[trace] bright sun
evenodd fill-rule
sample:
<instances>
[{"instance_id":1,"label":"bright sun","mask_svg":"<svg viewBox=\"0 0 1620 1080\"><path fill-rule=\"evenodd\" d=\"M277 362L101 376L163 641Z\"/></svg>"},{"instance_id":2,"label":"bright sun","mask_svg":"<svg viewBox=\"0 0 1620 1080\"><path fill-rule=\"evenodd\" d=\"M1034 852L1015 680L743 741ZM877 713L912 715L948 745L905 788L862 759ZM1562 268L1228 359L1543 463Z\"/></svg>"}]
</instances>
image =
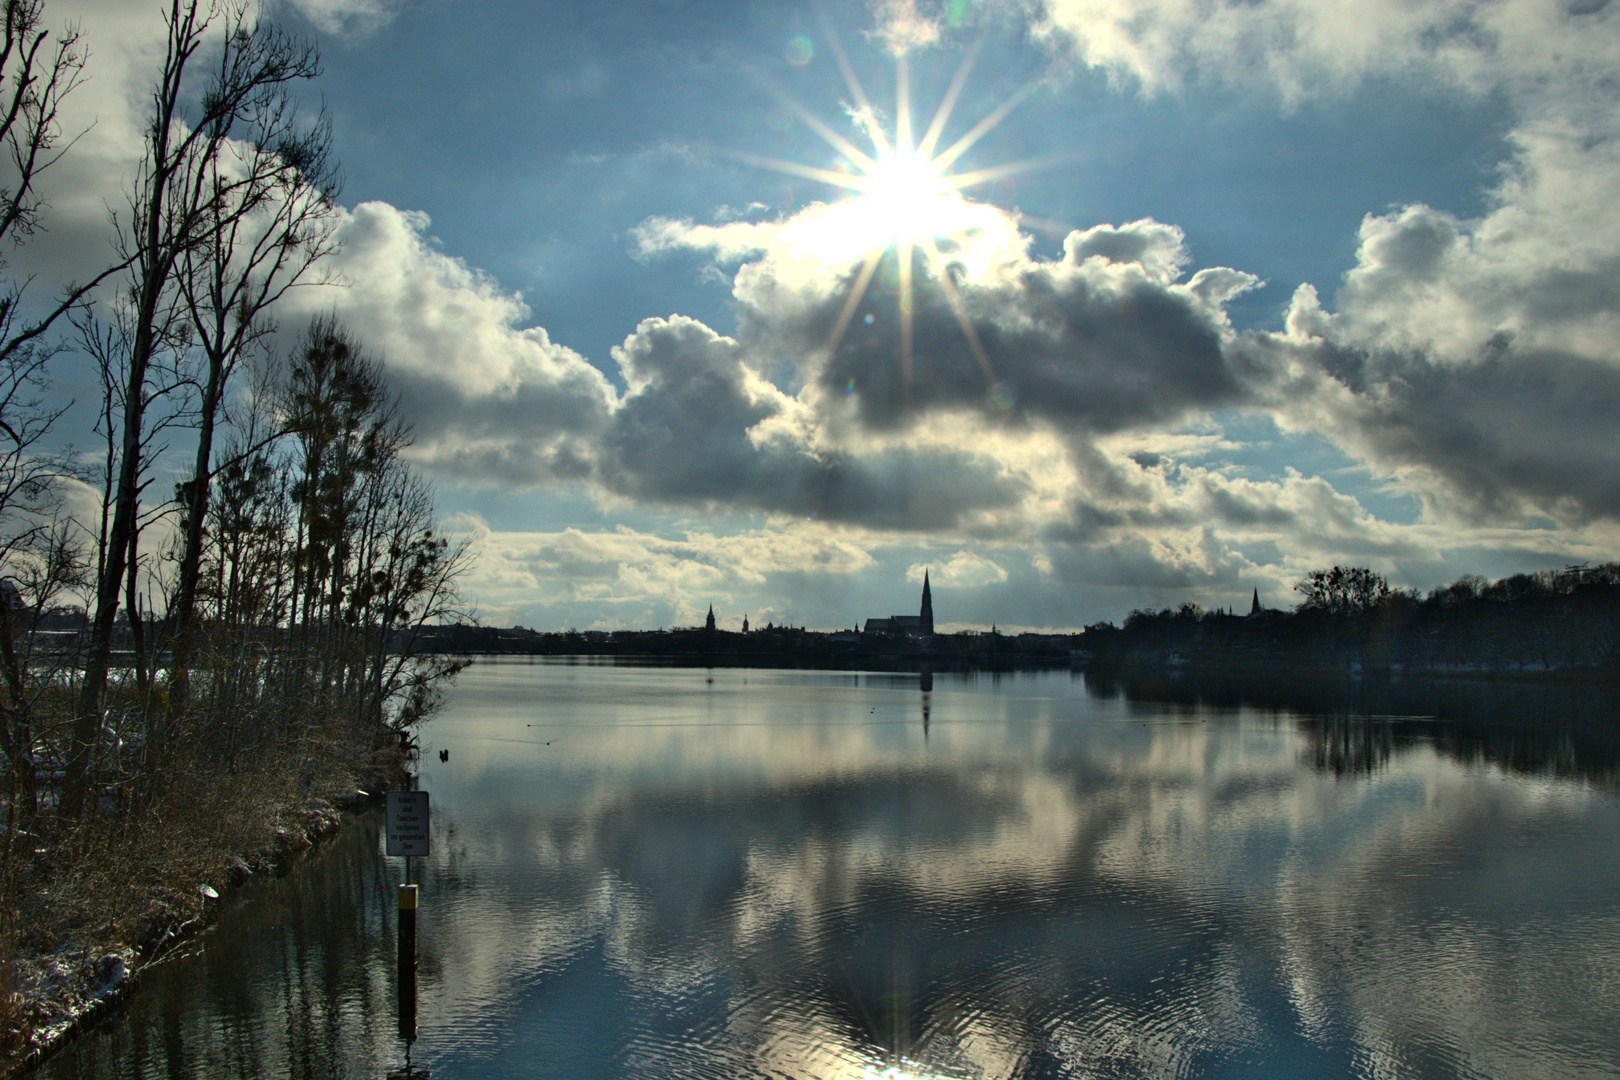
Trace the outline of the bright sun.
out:
<instances>
[{"instance_id":1,"label":"bright sun","mask_svg":"<svg viewBox=\"0 0 1620 1080\"><path fill-rule=\"evenodd\" d=\"M909 91L909 71L904 54L897 58L896 122L892 136L884 129L830 26L826 36L853 99L852 114L870 142L871 152L862 149L783 93L783 103L835 150L846 164L839 170L743 153L735 157L779 172L825 182L849 192L849 197L813 213L803 215L784 228L779 238L792 249L835 268L863 262L826 344L829 353L837 350L881 262L892 250L900 299L899 352L902 380L909 401L913 367L914 262L919 255L935 268L944 262L938 241L964 235L983 223L986 208L963 197L962 191L1036 166L1031 161L954 173L954 164L1035 88L1033 83L1004 101L945 150L936 148L970 71L976 49L966 57L920 140L914 136ZM933 279L945 297L991 390L997 378L950 274L935 273Z\"/></svg>"},{"instance_id":2,"label":"bright sun","mask_svg":"<svg viewBox=\"0 0 1620 1080\"><path fill-rule=\"evenodd\" d=\"M1033 167L1033 163L1016 163L958 173L951 171L956 162L1026 96L1032 85L1009 98L946 149L938 150L938 143L972 66L972 52L964 61L921 139L914 138L910 103L908 66L904 55L897 58L896 124L892 135L885 129L836 39L829 31L829 41L853 99L855 120L870 141L871 151L861 148L784 94L782 102L839 154L845 166L835 169L743 153L734 156L782 173L814 179L846 190L850 197L795 222L783 237L797 248L833 264L891 248L916 246L930 253L935 241L971 228L976 215L962 191Z\"/></svg>"},{"instance_id":3,"label":"bright sun","mask_svg":"<svg viewBox=\"0 0 1620 1080\"><path fill-rule=\"evenodd\" d=\"M876 169L865 178L859 203L868 215L887 223L887 231L893 239L917 241L949 232L954 228L962 200L941 169L918 152L901 150L890 153L879 159Z\"/></svg>"},{"instance_id":4,"label":"bright sun","mask_svg":"<svg viewBox=\"0 0 1620 1080\"><path fill-rule=\"evenodd\" d=\"M841 180L853 196L795 223L783 238L801 252L815 256L830 265L842 264L875 251L880 253L896 246L926 246L971 227L971 207L942 168L915 151L892 151L872 160L870 171Z\"/></svg>"}]
</instances>

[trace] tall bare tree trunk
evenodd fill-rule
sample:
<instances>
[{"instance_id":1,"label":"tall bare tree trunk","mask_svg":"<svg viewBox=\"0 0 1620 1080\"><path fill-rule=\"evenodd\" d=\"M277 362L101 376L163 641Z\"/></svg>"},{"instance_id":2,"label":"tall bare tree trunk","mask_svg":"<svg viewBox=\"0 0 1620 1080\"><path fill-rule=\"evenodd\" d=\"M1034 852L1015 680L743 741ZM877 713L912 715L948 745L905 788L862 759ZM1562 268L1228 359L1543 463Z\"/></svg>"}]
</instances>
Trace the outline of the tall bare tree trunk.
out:
<instances>
[{"instance_id":1,"label":"tall bare tree trunk","mask_svg":"<svg viewBox=\"0 0 1620 1080\"><path fill-rule=\"evenodd\" d=\"M311 77L319 70L313 49L253 21L246 3L204 9L197 0L172 0L166 13L167 45L162 68L153 91L153 108L146 136L146 152L130 203L129 234L119 241L134 272L130 288L132 333L122 380L123 408L119 469L104 566L96 589L96 610L60 805L64 816L75 819L83 813L91 751L101 730L113 630L130 548L138 528L138 502L153 365L160 351L171 343L177 330L176 274L210 241L221 218L221 189L214 182L236 126L291 82ZM186 116L188 70L212 29L222 31L218 61L199 100L194 120Z\"/></svg>"}]
</instances>

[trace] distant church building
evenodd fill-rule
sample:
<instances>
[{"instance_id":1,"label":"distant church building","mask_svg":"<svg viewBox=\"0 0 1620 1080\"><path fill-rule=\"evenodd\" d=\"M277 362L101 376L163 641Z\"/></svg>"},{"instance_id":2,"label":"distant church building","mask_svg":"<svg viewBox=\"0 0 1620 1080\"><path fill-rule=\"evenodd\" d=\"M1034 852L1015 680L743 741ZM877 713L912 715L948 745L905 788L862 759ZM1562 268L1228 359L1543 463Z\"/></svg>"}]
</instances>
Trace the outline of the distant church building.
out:
<instances>
[{"instance_id":1,"label":"distant church building","mask_svg":"<svg viewBox=\"0 0 1620 1080\"><path fill-rule=\"evenodd\" d=\"M887 634L913 636L932 636L934 632L934 621L928 573L926 569L919 616L895 615L885 618L869 618L866 622L864 632L870 634Z\"/></svg>"},{"instance_id":2,"label":"distant church building","mask_svg":"<svg viewBox=\"0 0 1620 1080\"><path fill-rule=\"evenodd\" d=\"M716 620L713 608L711 603L709 608L704 629L709 632L714 632L716 629Z\"/></svg>"}]
</instances>

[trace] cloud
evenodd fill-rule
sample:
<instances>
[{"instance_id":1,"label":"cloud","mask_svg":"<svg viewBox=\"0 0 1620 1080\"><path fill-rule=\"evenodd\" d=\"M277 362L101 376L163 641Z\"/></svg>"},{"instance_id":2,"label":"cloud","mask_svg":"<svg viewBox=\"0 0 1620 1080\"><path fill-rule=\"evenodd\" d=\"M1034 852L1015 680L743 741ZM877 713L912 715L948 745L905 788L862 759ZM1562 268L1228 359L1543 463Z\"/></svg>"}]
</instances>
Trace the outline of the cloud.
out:
<instances>
[{"instance_id":1,"label":"cloud","mask_svg":"<svg viewBox=\"0 0 1620 1080\"><path fill-rule=\"evenodd\" d=\"M733 221L718 225L700 225L684 219L653 217L643 221L630 231L634 253L642 258L678 249L710 250L720 261L733 262L764 251L775 241L781 227L770 223Z\"/></svg>"},{"instance_id":2,"label":"cloud","mask_svg":"<svg viewBox=\"0 0 1620 1080\"><path fill-rule=\"evenodd\" d=\"M35 278L30 297L42 302L51 287L67 282L88 280L116 262L112 250L113 232L108 223L109 210L127 217L128 185L143 148L143 132L150 103L149 84L161 61L166 38L159 7L108 0L88 0L74 5L70 21L57 9L46 6L41 26L55 43L69 26L78 29L80 50L87 55L84 80L62 100L59 118L66 153L36 179L42 200L41 227L20 250L6 253L7 274L14 279ZM50 42L40 52L50 53Z\"/></svg>"},{"instance_id":3,"label":"cloud","mask_svg":"<svg viewBox=\"0 0 1620 1080\"><path fill-rule=\"evenodd\" d=\"M1008 571L994 560L973 551L959 549L941 562L931 564L917 563L907 568L906 579L921 584L926 572L932 582L960 589L978 588L1005 583L1009 577Z\"/></svg>"},{"instance_id":4,"label":"cloud","mask_svg":"<svg viewBox=\"0 0 1620 1080\"><path fill-rule=\"evenodd\" d=\"M400 6L399 0L284 0L288 5L302 15L321 32L347 39L362 39L392 21Z\"/></svg>"},{"instance_id":5,"label":"cloud","mask_svg":"<svg viewBox=\"0 0 1620 1080\"><path fill-rule=\"evenodd\" d=\"M1551 518L1567 527L1620 517L1617 453L1604 421L1620 403L1620 364L1613 351L1620 325L1620 124L1608 88L1620 59L1620 10L1609 4L1560 4L1515 0L1340 5L1284 0L1192 6L1168 1L1050 0L1037 24L1039 32L1150 93L1216 83L1275 92L1288 105L1315 96L1348 94L1370 79L1390 80L1421 95L1496 95L1507 109L1512 156L1488 187L1486 213L1469 220L1443 208L1414 203L1365 216L1355 263L1328 304L1312 285L1296 292L1285 333L1246 335L1227 350L1254 396L1294 430L1316 431L1416 493L1436 519L1473 525Z\"/></svg>"},{"instance_id":6,"label":"cloud","mask_svg":"<svg viewBox=\"0 0 1620 1080\"><path fill-rule=\"evenodd\" d=\"M1314 96L1344 94L1368 77L1417 75L1478 94L1500 88L1523 94L1544 92L1550 62L1556 62L1574 83L1614 69L1616 13L1606 4L1559 4L1530 0L1428 0L1422 3L1376 0L1349 6L1324 0L1224 0L1211 4L1191 4L1176 0L1046 0L1033 28L1088 64L1099 66L1148 90L1179 90L1194 81L1268 86L1290 102Z\"/></svg>"},{"instance_id":7,"label":"cloud","mask_svg":"<svg viewBox=\"0 0 1620 1080\"><path fill-rule=\"evenodd\" d=\"M645 320L614 354L629 388L603 434L599 482L613 494L670 505L732 508L886 528L928 530L958 528L975 512L1015 506L1022 494L1020 480L990 456L964 449L894 445L859 454L820 441L818 417L763 377L741 344L690 318Z\"/></svg>"},{"instance_id":8,"label":"cloud","mask_svg":"<svg viewBox=\"0 0 1620 1080\"><path fill-rule=\"evenodd\" d=\"M548 532L495 531L476 515L463 515L446 523L453 534L468 537L477 556L464 587L483 615L499 626L518 620L524 607L543 603L548 610L579 610L581 628L645 628L661 625L690 625L701 621L708 603L716 604L724 625L740 624L742 599L785 576L810 572L833 578L854 576L876 565L868 549L846 531L806 521L773 528L726 532L693 530L669 537L627 528L594 531L572 528Z\"/></svg>"},{"instance_id":9,"label":"cloud","mask_svg":"<svg viewBox=\"0 0 1620 1080\"><path fill-rule=\"evenodd\" d=\"M618 398L608 379L576 352L551 342L543 328L523 328L529 313L521 298L434 246L427 236L428 217L369 201L342 213L337 235L341 248L329 266L336 283L297 291L288 308L307 316L333 310L369 349L383 356L419 438L415 451L421 461L448 475L521 485L585 479L592 470L598 439Z\"/></svg>"},{"instance_id":10,"label":"cloud","mask_svg":"<svg viewBox=\"0 0 1620 1080\"><path fill-rule=\"evenodd\" d=\"M1216 266L1191 273L1183 232L1152 219L1074 231L1058 259L1036 257L1008 218L941 245L942 261L918 266L912 296L913 361L908 372L899 345L901 299L890 256L859 306L845 312L858 265L827 260L815 234L839 208L811 206L762 239L733 275L740 330L734 340L683 319L646 322L618 356L630 390L615 417L603 483L628 498L816 516L866 528L1038 544L1047 575L1068 581L1218 591L1255 578L1282 586L1316 561L1346 558L1433 570L1456 543L1443 529L1466 512L1477 527L1496 513L1526 509L1516 492L1551 484L1560 519L1574 526L1613 502L1611 452L1600 439L1614 400L1607 367L1567 352L1521 363L1441 361L1479 338L1483 305L1469 301L1468 278L1495 272L1486 227L1416 205L1366 219L1359 258L1330 314L1303 288L1282 334L1233 333L1224 305L1259 282L1251 273ZM1386 522L1326 478L1292 471L1264 480L1228 473L1220 461L1242 447L1210 431L1217 411L1279 416L1287 430L1325 434L1371 470L1424 500L1429 519L1409 526ZM722 249L709 232L681 225L660 232L661 249ZM809 485L831 478L844 500L808 497ZM1556 289L1518 301L1525 313L1551 304ZM1546 544L1498 534L1489 542L1501 549ZM918 498L933 511L894 513ZM1582 453L1602 467L1575 468ZM1541 333L1569 332L1567 320Z\"/></svg>"},{"instance_id":11,"label":"cloud","mask_svg":"<svg viewBox=\"0 0 1620 1080\"><path fill-rule=\"evenodd\" d=\"M1432 511L1456 521L1524 520L1542 514L1571 527L1596 518L1620 519L1620 463L1608 422L1620 405L1620 363L1612 348L1620 336L1620 228L1610 209L1620 197L1620 127L1577 145L1570 137L1525 140L1516 168L1500 186L1497 207L1474 222L1419 204L1365 218L1356 259L1329 311L1311 286L1296 291L1283 334L1248 334L1235 351L1251 356L1250 371L1269 371L1267 397L1288 424L1323 432L1385 473L1404 477L1418 489Z\"/></svg>"},{"instance_id":12,"label":"cloud","mask_svg":"<svg viewBox=\"0 0 1620 1080\"><path fill-rule=\"evenodd\" d=\"M1276 0L1208 7L1052 0L1038 30L1151 92L1217 81L1273 91L1286 106L1378 76L1431 93L1501 94L1511 110L1513 154L1477 219L1421 203L1379 209L1362 220L1355 263L1340 282L1298 290L1282 331L1235 333L1225 309L1260 281L1239 267L1197 267L1177 225L1148 219L1074 230L1057 256L1037 255L1013 214L961 200L938 242L941 258L920 260L907 298L891 253L853 309L847 305L866 249L885 228L856 202L807 206L782 221L648 217L628 235L639 259L696 251L728 269L738 323L730 335L681 314L643 320L612 355L623 390L527 321L523 302L431 245L427 220L377 205L357 208L347 228L351 311L404 374L426 461L449 474L503 483L575 485L604 501L834 530L869 554L879 546L928 540L941 546L925 563L961 588L1007 588L1063 619L1050 597L1081 587L1109 589L1129 606L1173 594L1219 604L1255 582L1276 599L1311 565L1348 559L1389 569L1399 581L1446 573L1464 548L1504 561L1600 548L1620 515L1620 459L1609 433L1620 399L1613 342L1620 339L1620 123L1590 87L1619 64L1612 12L1578 15L1522 1L1345 7ZM615 614L689 623L703 614L655 598L769 589L695 553L728 539L639 541L608 573L593 551L618 552L628 541L584 533L493 565L563 590L568 603L617 605ZM1275 420L1283 447L1259 475L1230 464L1245 451L1213 416ZM906 3L878 9L880 32L897 52L926 45L937 28ZM1346 453L1345 472L1330 476L1276 468L1291 448L1320 435ZM1417 520L1397 525L1374 511L1384 492L1421 501ZM845 550L793 547L783 560L851 557Z\"/></svg>"},{"instance_id":13,"label":"cloud","mask_svg":"<svg viewBox=\"0 0 1620 1080\"><path fill-rule=\"evenodd\" d=\"M1620 197L1620 180L1582 181L1577 206L1548 207L1550 200L1569 201L1563 180L1567 171L1591 167L1620 169L1619 127L1605 161L1563 161L1536 169L1537 179L1514 182L1511 201L1475 223L1418 204L1363 219L1357 261L1337 295L1336 334L1370 348L1412 348L1430 353L1443 362L1462 363L1489 343L1508 335L1527 348L1547 348L1605 358L1620 328L1620 224L1591 204Z\"/></svg>"},{"instance_id":14,"label":"cloud","mask_svg":"<svg viewBox=\"0 0 1620 1080\"><path fill-rule=\"evenodd\" d=\"M1222 305L1258 280L1233 270L1203 271L1184 284L1178 281L1187 258L1180 230L1149 219L1118 227L1103 226L1069 235L1061 260L1029 256L1026 239L1009 225L996 234L999 249L968 242L970 256L958 259L955 246L942 244L942 262L921 262L907 298L890 254L841 336L834 335L858 275L854 264L832 275L776 248L740 270L735 286L741 338L755 353L797 357L808 401L824 414L852 420L871 431L898 431L926 413L970 409L992 422L1039 422L1099 432L1179 420L1196 411L1241 401L1247 395L1222 346L1230 330ZM908 369L901 341L902 307L911 309L912 361ZM813 231L823 208L812 208L783 230Z\"/></svg>"},{"instance_id":15,"label":"cloud","mask_svg":"<svg viewBox=\"0 0 1620 1080\"><path fill-rule=\"evenodd\" d=\"M431 243L427 217L368 202L343 214L333 272L342 284L300 291L297 303L312 313L332 309L387 361L418 435L417 459L445 476L521 488L566 485L636 504L818 521L894 533L1009 539L1056 529L1080 543L1102 543L1143 527L1185 527L1220 508L1173 492L1174 482L1132 460L1132 450L1099 448L1097 440L1129 432L1139 455L1143 428L1166 430L1213 407L1246 400L1245 374L1227 355L1232 334L1221 305L1255 280L1237 271L1201 271L1185 278L1186 252L1180 231L1152 220L1075 232L1058 260L1034 259L1013 229L1011 247L973 249L973 267L960 262L919 275L914 319L917 360L909 398L895 356L892 294L872 301L888 324L869 334L853 331L828 355L824 330L846 298L850 276L775 242L736 272L741 334L734 339L682 315L645 320L614 352L623 392L582 357L529 327L523 301ZM975 363L940 276L949 273L995 377ZM782 389L793 370L766 371L782 355L801 357L798 394ZM782 232L812 228L819 206L784 224ZM668 234L674 244L699 247L706 238L681 229ZM1232 524L1252 525L1264 511L1233 509Z\"/></svg>"},{"instance_id":16,"label":"cloud","mask_svg":"<svg viewBox=\"0 0 1620 1080\"><path fill-rule=\"evenodd\" d=\"M1352 558L1432 573L1469 545L1503 559L1604 553L1620 518L1620 458L1610 431L1620 408L1620 121L1603 89L1620 63L1619 6L1566 8L1524 0L1340 6L1291 0L1208 5L1051 0L1037 30L1151 92L1215 81L1266 88L1288 104L1383 77L1428 93L1498 94L1508 104L1513 152L1475 218L1435 204L1379 207L1361 222L1355 263L1341 280L1300 288L1281 331L1235 333L1225 309L1260 281L1239 267L1197 266L1180 227L1148 218L1072 231L1059 254L1038 254L1015 215L964 200L939 199L939 260L920 260L907 300L891 254L856 307L845 310L866 249L887 225L860 202L805 206L781 221L648 217L627 234L639 259L699 251L731 282L737 324L730 334L680 314L642 320L610 356L585 357L537 326L523 298L437 245L428 216L371 201L341 211L335 285L297 290L280 317L289 334L310 314L334 311L387 363L417 434L416 459L442 478L513 489L574 488L610 508L633 504L748 523L747 531L818 529L822 542L787 544L771 566L867 565L883 545L935 543L927 564L962 587L1053 588L1182 589L1209 602L1240 579L1285 582L1309 562ZM96 75L72 100L71 131L95 125L51 175L49 229L13 259L44 283L96 272L107 250L106 216L138 156L145 85L162 39L160 20L108 2L83 8ZM687 620L685 608L652 606L657 591L764 588L697 554L732 537L647 541L605 572L592 547L614 552L627 542L586 532L521 556L490 540L491 590L548 582L577 604L618 602L666 620ZM319 27L348 36L377 28L395 9L388 3L315 4L298 5ZM908 2L875 8L882 39L900 51L928 46L939 28ZM1315 436L1347 454L1342 475L1279 471L1276 463ZM1278 423L1280 447L1262 465L1222 423ZM1374 511L1380 491L1422 500L1420 520L1394 525ZM910 312L910 360L900 347L903 313ZM736 547L732 559L765 558L757 548Z\"/></svg>"},{"instance_id":17,"label":"cloud","mask_svg":"<svg viewBox=\"0 0 1620 1080\"><path fill-rule=\"evenodd\" d=\"M426 217L367 202L344 214L334 271L343 287L306 290L297 302L315 313L332 306L368 345L386 357L418 433L418 459L446 475L519 486L570 484L643 504L749 512L916 533L1024 534L1064 499L1067 484L1043 474L1064 452L1050 444L1050 431L1102 433L1179 420L1192 412L1243 398L1243 386L1221 351L1229 332L1221 304L1254 279L1234 271L1202 272L1181 283L1186 256L1179 230L1151 221L1075 233L1060 260L1033 260L1018 243L992 260L979 251L978 275L953 278L998 376L988 380L968 353L961 327L937 278L921 277L915 320L919 359L909 419L892 336L850 334L832 356L813 356L849 282L785 243L775 243L736 273L745 340L721 335L697 320L679 316L645 320L613 354L626 389L620 394L595 367L536 328L521 328L529 313L520 299L431 244ZM765 375L771 356L804 355L802 392L791 395ZM708 235L683 228L668 232L668 243L701 247ZM782 231L812 227L818 207L785 224ZM997 437L984 432L984 420L1007 429Z\"/></svg>"},{"instance_id":18,"label":"cloud","mask_svg":"<svg viewBox=\"0 0 1620 1080\"><path fill-rule=\"evenodd\" d=\"M1061 515L1056 515L1038 532L1055 566L1075 566L1060 550L1066 548L1102 553L1115 563L1127 554L1139 584L1235 580L1239 573L1253 573L1259 563L1282 563L1281 574L1292 575L1322 560L1357 559L1387 566L1429 554L1435 538L1418 527L1393 525L1376 517L1356 497L1337 490L1328 480L1287 469L1277 478L1257 479L1230 476L1216 468L1190 465L1164 455L1149 464L1106 439L1099 444L1081 443L1073 449L1074 482Z\"/></svg>"},{"instance_id":19,"label":"cloud","mask_svg":"<svg viewBox=\"0 0 1620 1080\"><path fill-rule=\"evenodd\" d=\"M892 55L898 56L937 44L941 35L941 29L937 21L927 18L917 10L916 0L877 0L872 6L875 27L867 33L871 38L881 42Z\"/></svg>"},{"instance_id":20,"label":"cloud","mask_svg":"<svg viewBox=\"0 0 1620 1080\"><path fill-rule=\"evenodd\" d=\"M1441 519L1468 523L1517 522L1542 514L1570 527L1601 518L1620 521L1620 455L1612 437L1612 419L1620 408L1620 368L1610 362L1556 350L1519 348L1508 334L1488 342L1474 355L1455 362L1418 349L1371 349L1327 336L1294 334L1253 336L1248 345L1295 372L1276 399L1280 415L1324 433L1387 474L1402 476ZM1313 313L1313 298L1305 292L1295 301L1294 314ZM1326 335L1337 328L1318 319Z\"/></svg>"}]
</instances>

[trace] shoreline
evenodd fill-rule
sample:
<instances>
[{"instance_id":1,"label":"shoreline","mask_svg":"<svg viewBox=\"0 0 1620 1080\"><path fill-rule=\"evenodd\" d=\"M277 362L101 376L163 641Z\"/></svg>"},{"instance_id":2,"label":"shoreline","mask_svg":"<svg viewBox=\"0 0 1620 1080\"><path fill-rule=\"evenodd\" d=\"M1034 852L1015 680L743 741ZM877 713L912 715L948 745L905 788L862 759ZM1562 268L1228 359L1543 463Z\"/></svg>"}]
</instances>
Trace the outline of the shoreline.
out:
<instances>
[{"instance_id":1,"label":"shoreline","mask_svg":"<svg viewBox=\"0 0 1620 1080\"><path fill-rule=\"evenodd\" d=\"M852 666L838 661L848 657L823 658L812 655L739 656L732 653L700 654L687 653L543 652L489 651L468 654L474 660L547 662L564 665L738 669L813 670L906 674L995 673L1066 670L1103 676L1150 675L1172 678L1250 678L1258 680L1285 680L1328 677L1363 682L1414 680L1457 680L1589 685L1620 682L1620 671L1591 667L1529 668L1411 668L1398 666L1366 669L1327 664L1239 663L1195 660L1176 662L1155 655L1083 660L1031 657L977 661L956 655L919 653L878 659L878 663Z\"/></svg>"},{"instance_id":2,"label":"shoreline","mask_svg":"<svg viewBox=\"0 0 1620 1080\"><path fill-rule=\"evenodd\" d=\"M153 891L132 940L96 947L81 937L71 937L46 952L22 950L11 960L15 981L13 1010L23 1018L24 1044L0 1056L0 1080L31 1074L84 1033L117 1016L118 1007L141 986L144 974L213 926L227 906L250 882L289 873L354 820L377 807L386 791L401 786L405 776L373 772L339 792L328 791L266 823L270 841L255 850L235 853L196 877L222 886L200 885L177 906L175 896ZM1259 702L1273 694L1303 687L1332 692L1334 687L1363 691L1458 684L1484 689L1492 684L1573 689L1616 687L1616 673L1601 669L1427 669L1360 672L1338 667L1292 668L1277 664L1167 663L1151 657L1123 663L1094 663L1073 672L1130 696L1146 689L1152 698L1222 691L1251 695ZM569 665L583 660L607 666L766 667L770 664L693 662L671 665L652 658L578 654L540 657L494 652L479 659ZM1050 670L1061 665L1035 664L1006 668L944 668L939 671ZM798 665L826 670L852 670L825 665ZM1312 711L1303 700L1288 706Z\"/></svg>"},{"instance_id":3,"label":"shoreline","mask_svg":"<svg viewBox=\"0 0 1620 1080\"><path fill-rule=\"evenodd\" d=\"M291 814L297 820L271 829L272 843L255 851L237 853L208 876L224 880L223 891L200 885L193 910L183 918L172 917L161 897L154 897L141 919L141 940L100 947L72 938L49 952L17 955L12 961L15 976L14 1009L28 1019L24 1044L0 1058L0 1080L30 1075L81 1035L114 1016L119 1006L139 988L145 971L166 960L213 925L229 901L251 882L269 875L284 876L341 831L351 818L375 808L391 785L381 784L345 799L316 798Z\"/></svg>"}]
</instances>

